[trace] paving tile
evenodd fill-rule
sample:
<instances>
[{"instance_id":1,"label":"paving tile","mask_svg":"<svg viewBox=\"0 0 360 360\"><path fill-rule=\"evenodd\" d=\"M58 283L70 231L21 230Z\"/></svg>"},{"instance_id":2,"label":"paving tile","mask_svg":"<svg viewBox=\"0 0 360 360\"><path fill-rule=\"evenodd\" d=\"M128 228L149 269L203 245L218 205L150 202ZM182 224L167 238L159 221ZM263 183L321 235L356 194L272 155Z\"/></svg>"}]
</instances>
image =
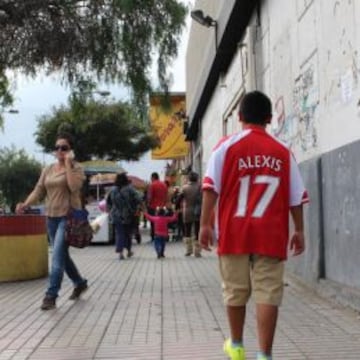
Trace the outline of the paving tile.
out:
<instances>
[{"instance_id":1,"label":"paving tile","mask_svg":"<svg viewBox=\"0 0 360 360\"><path fill-rule=\"evenodd\" d=\"M135 257L120 262L112 246L92 246L84 250L70 249L81 272L89 281L89 288L78 301L68 301L72 288L71 282L65 278L55 311L42 312L39 308L47 283L47 279L10 283L0 283L0 360L116 360L220 360L225 358L222 352L222 344L229 332L225 311L222 301L217 259L214 253L206 254L200 259L183 256L184 249L182 243L168 243L165 260L158 260L146 234L143 235L144 244L134 245ZM360 359L360 318L353 312L321 298L289 277L283 305L280 314L274 347L274 360L328 359L330 355L335 360ZM254 306L251 301L248 308L244 339L248 360L254 360L257 349L257 337Z\"/></svg>"}]
</instances>

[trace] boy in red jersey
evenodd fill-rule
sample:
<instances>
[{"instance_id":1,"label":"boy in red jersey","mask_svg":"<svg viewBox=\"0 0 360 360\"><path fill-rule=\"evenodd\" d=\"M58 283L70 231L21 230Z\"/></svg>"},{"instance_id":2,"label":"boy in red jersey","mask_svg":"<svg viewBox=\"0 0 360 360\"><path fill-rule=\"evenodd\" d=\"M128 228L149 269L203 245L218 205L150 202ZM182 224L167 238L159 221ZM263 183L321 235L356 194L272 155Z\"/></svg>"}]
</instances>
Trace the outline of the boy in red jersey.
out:
<instances>
[{"instance_id":1,"label":"boy in red jersey","mask_svg":"<svg viewBox=\"0 0 360 360\"><path fill-rule=\"evenodd\" d=\"M247 302L251 293L256 303L257 323L260 351L256 358L262 360L270 360L279 307L282 299L284 262L287 256L289 232L289 209L295 226L295 232L290 241L290 248L295 256L304 252L303 213L303 205L308 199L298 167L291 152L286 146L266 132L265 128L272 118L271 102L268 97L257 90L245 95L240 106L239 117L244 129L239 133L228 137L219 143L210 157L206 174L203 181L203 199L200 226L200 241L203 248L209 250L213 243L213 229L211 225L211 215L215 209L215 230L218 241L219 266L223 284L223 296L226 307L231 334L231 338L224 342L224 351L233 360L244 360L243 330Z\"/></svg>"}]
</instances>

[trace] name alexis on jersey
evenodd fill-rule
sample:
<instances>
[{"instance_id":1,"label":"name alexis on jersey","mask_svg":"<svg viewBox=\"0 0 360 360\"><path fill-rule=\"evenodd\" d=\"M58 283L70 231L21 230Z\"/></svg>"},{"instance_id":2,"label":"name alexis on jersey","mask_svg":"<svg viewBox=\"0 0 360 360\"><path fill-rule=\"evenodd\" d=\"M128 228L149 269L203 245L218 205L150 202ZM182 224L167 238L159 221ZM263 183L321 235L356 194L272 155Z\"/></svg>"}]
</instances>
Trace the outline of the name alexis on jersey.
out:
<instances>
[{"instance_id":1,"label":"name alexis on jersey","mask_svg":"<svg viewBox=\"0 0 360 360\"><path fill-rule=\"evenodd\" d=\"M275 171L280 171L282 166L282 160L279 159L271 156L261 155L255 155L253 156L249 156L243 157L239 159L239 170L246 169L261 168L265 168L263 167L269 168Z\"/></svg>"}]
</instances>

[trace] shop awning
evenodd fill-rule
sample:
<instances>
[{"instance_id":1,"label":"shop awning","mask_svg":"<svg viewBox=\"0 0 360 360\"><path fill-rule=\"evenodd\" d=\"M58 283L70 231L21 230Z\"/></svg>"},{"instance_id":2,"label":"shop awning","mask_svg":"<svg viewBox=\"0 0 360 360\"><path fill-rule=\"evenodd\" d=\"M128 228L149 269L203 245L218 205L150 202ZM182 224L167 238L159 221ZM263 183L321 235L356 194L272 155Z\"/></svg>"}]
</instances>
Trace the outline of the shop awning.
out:
<instances>
[{"instance_id":1,"label":"shop awning","mask_svg":"<svg viewBox=\"0 0 360 360\"><path fill-rule=\"evenodd\" d=\"M97 174L108 173L119 173L126 172L117 162L104 160L93 160L89 161L83 162L80 164L83 166L84 170L87 175Z\"/></svg>"}]
</instances>

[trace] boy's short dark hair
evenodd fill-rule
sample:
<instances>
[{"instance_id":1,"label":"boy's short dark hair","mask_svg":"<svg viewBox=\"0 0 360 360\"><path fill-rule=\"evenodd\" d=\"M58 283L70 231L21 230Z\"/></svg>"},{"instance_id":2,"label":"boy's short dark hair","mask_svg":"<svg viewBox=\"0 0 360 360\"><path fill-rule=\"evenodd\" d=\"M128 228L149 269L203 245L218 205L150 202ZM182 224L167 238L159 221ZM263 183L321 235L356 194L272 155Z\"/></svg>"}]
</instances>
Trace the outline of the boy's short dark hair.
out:
<instances>
[{"instance_id":1,"label":"boy's short dark hair","mask_svg":"<svg viewBox=\"0 0 360 360\"><path fill-rule=\"evenodd\" d=\"M248 123L257 124L263 125L268 123L272 116L272 107L270 99L266 95L259 91L253 91L246 94L243 98L240 105L239 112L242 114L244 122Z\"/></svg>"}]
</instances>

